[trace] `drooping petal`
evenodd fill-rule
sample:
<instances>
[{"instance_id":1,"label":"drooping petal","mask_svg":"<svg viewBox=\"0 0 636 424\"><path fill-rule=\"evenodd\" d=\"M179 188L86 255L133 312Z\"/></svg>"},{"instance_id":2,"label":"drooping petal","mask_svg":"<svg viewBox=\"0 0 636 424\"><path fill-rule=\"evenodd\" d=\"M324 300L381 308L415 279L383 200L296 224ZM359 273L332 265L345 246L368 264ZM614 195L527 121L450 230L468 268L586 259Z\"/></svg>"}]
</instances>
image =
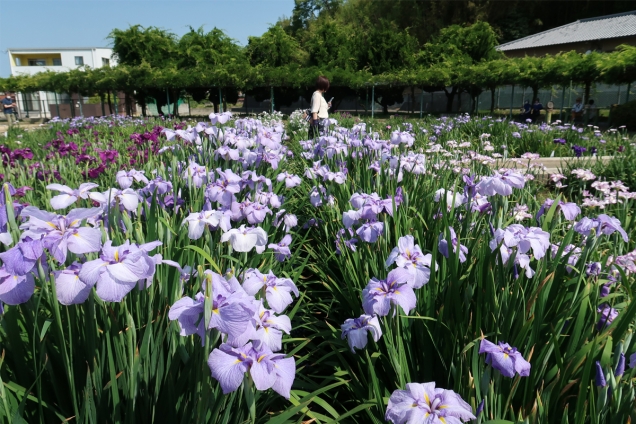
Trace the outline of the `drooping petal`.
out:
<instances>
[{"instance_id":1,"label":"drooping petal","mask_svg":"<svg viewBox=\"0 0 636 424\"><path fill-rule=\"evenodd\" d=\"M219 381L224 394L230 393L238 389L242 382L244 374L248 369L248 364L244 361L219 349L215 349L209 354L208 365L211 371L212 377Z\"/></svg>"},{"instance_id":2,"label":"drooping petal","mask_svg":"<svg viewBox=\"0 0 636 424\"><path fill-rule=\"evenodd\" d=\"M95 228L82 227L77 229L74 233L67 238L68 250L76 254L81 254L97 252L101 249L101 232L99 229Z\"/></svg>"}]
</instances>

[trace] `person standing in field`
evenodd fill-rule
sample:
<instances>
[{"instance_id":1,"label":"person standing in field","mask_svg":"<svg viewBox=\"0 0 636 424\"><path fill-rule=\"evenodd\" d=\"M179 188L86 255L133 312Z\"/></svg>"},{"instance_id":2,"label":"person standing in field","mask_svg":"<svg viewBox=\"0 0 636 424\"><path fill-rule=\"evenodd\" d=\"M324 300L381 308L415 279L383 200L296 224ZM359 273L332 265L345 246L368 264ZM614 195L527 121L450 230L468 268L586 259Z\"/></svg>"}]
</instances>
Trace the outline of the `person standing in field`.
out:
<instances>
[{"instance_id":1,"label":"person standing in field","mask_svg":"<svg viewBox=\"0 0 636 424\"><path fill-rule=\"evenodd\" d=\"M7 120L10 129L14 124L16 120L13 109L17 107L14 101L13 101L9 92L7 92L4 99L0 103L2 104L5 117Z\"/></svg>"},{"instance_id":2,"label":"person standing in field","mask_svg":"<svg viewBox=\"0 0 636 424\"><path fill-rule=\"evenodd\" d=\"M314 138L319 136L321 130L326 126L328 117L328 110L331 106L331 103L329 103L325 100L324 95L328 90L330 86L329 80L323 76L319 76L316 81L316 89L313 94L311 100L311 116L309 132L309 138Z\"/></svg>"}]
</instances>

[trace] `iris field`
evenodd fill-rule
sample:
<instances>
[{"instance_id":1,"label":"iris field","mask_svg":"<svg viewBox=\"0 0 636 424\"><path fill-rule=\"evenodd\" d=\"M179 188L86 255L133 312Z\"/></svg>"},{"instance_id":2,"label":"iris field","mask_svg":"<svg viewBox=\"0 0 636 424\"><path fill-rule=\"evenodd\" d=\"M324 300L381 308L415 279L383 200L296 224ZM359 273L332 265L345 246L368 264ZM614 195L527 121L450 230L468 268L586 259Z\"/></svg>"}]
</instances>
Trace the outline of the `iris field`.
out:
<instances>
[{"instance_id":1,"label":"iris field","mask_svg":"<svg viewBox=\"0 0 636 424\"><path fill-rule=\"evenodd\" d=\"M284 122L279 114L241 118L214 113L204 122L177 119L97 118L52 121L37 131L12 131L0 147L3 188L0 205L0 420L13 423L302 423L599 423L636 421L636 340L632 340L636 316L635 139L621 128L606 130L560 124L542 125L466 115L418 120L361 120L345 114L334 117L326 135L311 141L298 112ZM565 161L558 173L547 174L535 159L547 156L581 156L574 166ZM594 156L614 156L606 166Z\"/></svg>"}]
</instances>

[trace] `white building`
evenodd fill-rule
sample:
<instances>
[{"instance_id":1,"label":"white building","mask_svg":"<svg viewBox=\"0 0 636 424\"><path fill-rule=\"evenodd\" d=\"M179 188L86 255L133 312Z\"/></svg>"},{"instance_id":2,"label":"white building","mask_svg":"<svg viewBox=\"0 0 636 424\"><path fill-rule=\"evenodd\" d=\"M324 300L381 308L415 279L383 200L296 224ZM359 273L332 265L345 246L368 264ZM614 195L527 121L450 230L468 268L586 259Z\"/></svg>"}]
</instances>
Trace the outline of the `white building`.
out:
<instances>
[{"instance_id":1,"label":"white building","mask_svg":"<svg viewBox=\"0 0 636 424\"><path fill-rule=\"evenodd\" d=\"M9 48L8 52L11 71L11 75L31 75L44 71L63 72L84 66L95 68L116 65L116 61L112 56L112 48L94 47L79 47L77 48ZM50 117L51 111L49 105L59 103L70 102L69 96L40 91L35 93L19 93L16 97L21 116L34 115Z\"/></svg>"}]
</instances>

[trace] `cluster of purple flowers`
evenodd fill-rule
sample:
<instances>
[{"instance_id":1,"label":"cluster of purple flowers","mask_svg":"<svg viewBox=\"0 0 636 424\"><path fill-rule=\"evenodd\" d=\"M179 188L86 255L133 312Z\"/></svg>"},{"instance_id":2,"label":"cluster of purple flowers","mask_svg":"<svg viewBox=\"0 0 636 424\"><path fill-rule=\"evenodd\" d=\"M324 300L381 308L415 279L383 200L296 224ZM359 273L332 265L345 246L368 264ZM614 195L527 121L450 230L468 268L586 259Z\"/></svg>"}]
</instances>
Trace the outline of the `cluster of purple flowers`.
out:
<instances>
[{"instance_id":1,"label":"cluster of purple flowers","mask_svg":"<svg viewBox=\"0 0 636 424\"><path fill-rule=\"evenodd\" d=\"M204 345L207 331L213 328L223 334L223 343L210 353L208 361L212 376L219 382L224 393L229 393L238 389L243 382L244 373L249 373L257 390L272 389L288 399L295 376L295 360L280 353L274 353L282 349L282 334L291 332L291 320L285 315L280 315L292 302L292 293L298 296L298 291L294 283L288 278L278 278L271 271L266 275L255 269L249 269L241 275L242 285L231 271L225 277L208 270L204 272L201 290L193 297L183 297L172 306L169 312L169 319L178 321L182 336L197 334ZM209 302L209 321L205 323L206 309L206 290L211 290L212 298Z\"/></svg>"},{"instance_id":2,"label":"cluster of purple flowers","mask_svg":"<svg viewBox=\"0 0 636 424\"><path fill-rule=\"evenodd\" d=\"M515 275L519 276L518 267L524 270L527 278L532 278L534 271L530 266L531 253L536 260L543 258L550 247L550 234L537 227L525 227L519 224L512 224L504 229L496 229L493 234L494 238L490 241L489 245L492 251L499 249L504 266L508 262L509 258L514 254L514 267Z\"/></svg>"}]
</instances>

